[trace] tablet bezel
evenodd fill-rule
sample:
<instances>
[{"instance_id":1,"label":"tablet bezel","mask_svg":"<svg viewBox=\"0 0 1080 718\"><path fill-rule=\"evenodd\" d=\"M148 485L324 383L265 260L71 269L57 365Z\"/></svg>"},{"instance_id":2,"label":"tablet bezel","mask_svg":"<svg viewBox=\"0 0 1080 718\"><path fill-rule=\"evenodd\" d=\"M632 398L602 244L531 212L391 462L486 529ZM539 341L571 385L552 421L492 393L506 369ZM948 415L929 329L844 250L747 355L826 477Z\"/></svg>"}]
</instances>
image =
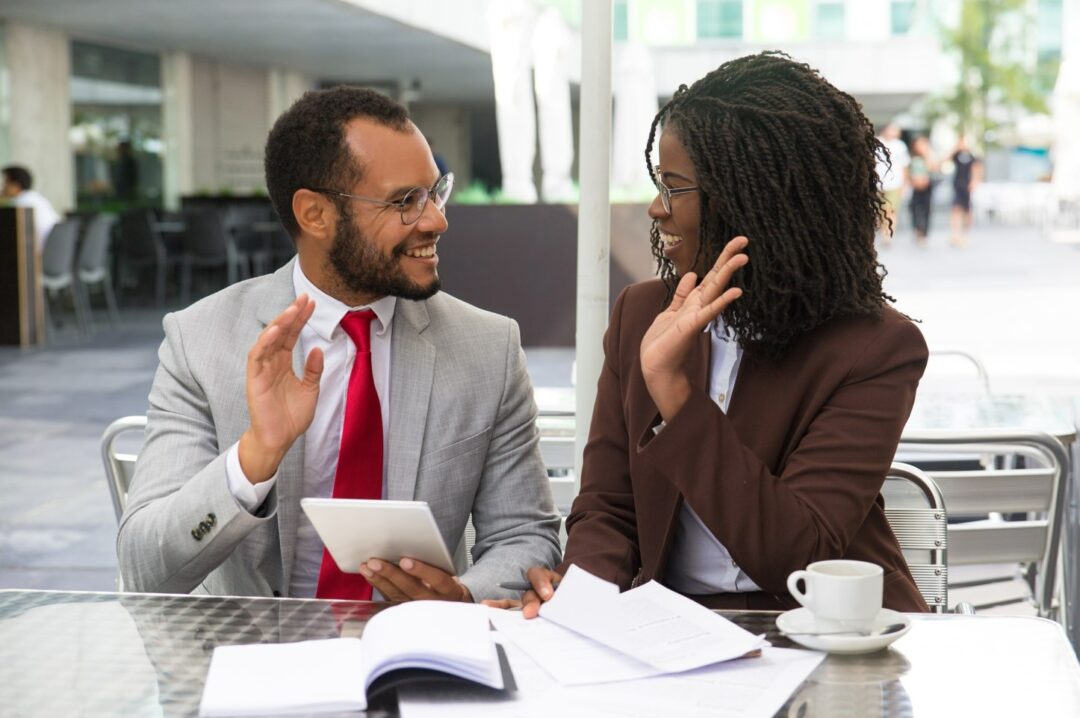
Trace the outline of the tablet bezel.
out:
<instances>
[{"instance_id":1,"label":"tablet bezel","mask_svg":"<svg viewBox=\"0 0 1080 718\"><path fill-rule=\"evenodd\" d=\"M436 567L452 575L456 573L452 559L427 503L422 501L408 501L314 498L302 498L301 506L341 571L345 573L358 573L361 564L372 558L379 558L397 564L402 558L409 557Z\"/></svg>"}]
</instances>

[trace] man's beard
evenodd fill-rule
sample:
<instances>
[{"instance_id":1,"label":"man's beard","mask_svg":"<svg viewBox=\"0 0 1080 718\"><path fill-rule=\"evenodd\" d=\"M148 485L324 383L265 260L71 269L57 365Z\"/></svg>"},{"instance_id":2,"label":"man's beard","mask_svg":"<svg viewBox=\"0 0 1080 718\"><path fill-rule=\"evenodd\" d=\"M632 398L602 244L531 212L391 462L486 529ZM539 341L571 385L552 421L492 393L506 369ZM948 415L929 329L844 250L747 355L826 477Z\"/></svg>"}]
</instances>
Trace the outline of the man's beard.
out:
<instances>
[{"instance_id":1,"label":"man's beard","mask_svg":"<svg viewBox=\"0 0 1080 718\"><path fill-rule=\"evenodd\" d=\"M401 266L404 242L392 250L390 257L384 257L377 248L361 234L347 208L343 208L338 221L335 235L328 257L329 263L346 288L353 292L381 296L393 296L411 300L423 300L429 298L439 291L441 283L437 273L429 285L421 286L410 280Z\"/></svg>"}]
</instances>

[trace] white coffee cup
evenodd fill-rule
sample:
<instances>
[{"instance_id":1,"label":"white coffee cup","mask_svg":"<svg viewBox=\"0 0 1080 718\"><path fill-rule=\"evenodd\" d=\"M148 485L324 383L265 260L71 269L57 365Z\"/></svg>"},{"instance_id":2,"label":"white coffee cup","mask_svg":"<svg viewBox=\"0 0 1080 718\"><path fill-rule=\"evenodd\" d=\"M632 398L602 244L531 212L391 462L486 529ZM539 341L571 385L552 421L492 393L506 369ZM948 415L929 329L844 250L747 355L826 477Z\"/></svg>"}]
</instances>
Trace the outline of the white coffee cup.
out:
<instances>
[{"instance_id":1,"label":"white coffee cup","mask_svg":"<svg viewBox=\"0 0 1080 718\"><path fill-rule=\"evenodd\" d=\"M787 580L788 589L798 602L811 611L815 619L815 631L867 631L871 629L875 618L882 607L883 583L883 571L880 566L867 562L851 560L827 560L812 563L804 570L797 570L790 574ZM805 590L799 590L799 581L805 582Z\"/></svg>"}]
</instances>

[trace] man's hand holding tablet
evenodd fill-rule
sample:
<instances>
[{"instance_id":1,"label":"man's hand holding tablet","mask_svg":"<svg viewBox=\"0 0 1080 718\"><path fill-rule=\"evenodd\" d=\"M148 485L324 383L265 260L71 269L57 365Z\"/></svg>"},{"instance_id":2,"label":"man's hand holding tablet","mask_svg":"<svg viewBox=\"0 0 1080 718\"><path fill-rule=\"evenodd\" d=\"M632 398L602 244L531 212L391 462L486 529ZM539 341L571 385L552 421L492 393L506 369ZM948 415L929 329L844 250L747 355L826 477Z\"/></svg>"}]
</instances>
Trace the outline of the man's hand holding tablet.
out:
<instances>
[{"instance_id":1,"label":"man's hand holding tablet","mask_svg":"<svg viewBox=\"0 0 1080 718\"><path fill-rule=\"evenodd\" d=\"M436 600L473 601L470 591L454 576L453 562L426 502L306 498L300 504L342 572L361 573L389 601Z\"/></svg>"}]
</instances>

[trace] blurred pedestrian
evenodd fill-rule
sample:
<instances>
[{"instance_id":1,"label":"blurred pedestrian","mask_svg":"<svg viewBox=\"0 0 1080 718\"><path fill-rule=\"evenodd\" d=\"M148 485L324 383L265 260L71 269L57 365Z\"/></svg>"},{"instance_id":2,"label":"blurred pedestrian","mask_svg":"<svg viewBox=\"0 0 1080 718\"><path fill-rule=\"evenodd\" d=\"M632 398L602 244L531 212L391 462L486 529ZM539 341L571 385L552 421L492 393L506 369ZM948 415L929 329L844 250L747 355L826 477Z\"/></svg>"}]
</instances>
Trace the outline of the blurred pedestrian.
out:
<instances>
[{"instance_id":1,"label":"blurred pedestrian","mask_svg":"<svg viewBox=\"0 0 1080 718\"><path fill-rule=\"evenodd\" d=\"M907 146L901 138L901 129L894 123L888 123L878 138L882 145L888 151L887 155L878 151L876 168L885 202L885 217L887 221L881 226L883 247L890 247L896 226L898 209L902 200L903 189L908 182L908 170L910 163L910 157Z\"/></svg>"},{"instance_id":2,"label":"blurred pedestrian","mask_svg":"<svg viewBox=\"0 0 1080 718\"><path fill-rule=\"evenodd\" d=\"M912 214L916 244L920 247L926 247L930 224L931 204L934 181L934 176L938 169L937 163L926 137L921 135L915 139L912 145L912 155L909 170L912 193L910 206Z\"/></svg>"},{"instance_id":3,"label":"blurred pedestrian","mask_svg":"<svg viewBox=\"0 0 1080 718\"><path fill-rule=\"evenodd\" d=\"M966 247L972 222L971 203L971 196L982 175L981 161L970 150L965 136L961 135L951 159L955 168L953 176L953 195L951 217L951 244L956 247Z\"/></svg>"},{"instance_id":4,"label":"blurred pedestrian","mask_svg":"<svg viewBox=\"0 0 1080 718\"><path fill-rule=\"evenodd\" d=\"M138 163L131 142L126 139L117 144L117 157L112 169L112 176L113 187L116 198L129 201L137 199L138 193Z\"/></svg>"},{"instance_id":5,"label":"blurred pedestrian","mask_svg":"<svg viewBox=\"0 0 1080 718\"><path fill-rule=\"evenodd\" d=\"M32 208L36 243L39 251L43 250L46 238L52 229L61 219L51 203L44 195L33 189L33 176L24 166L10 165L2 168L3 183L0 193L4 197L10 199L12 205Z\"/></svg>"}]
</instances>

